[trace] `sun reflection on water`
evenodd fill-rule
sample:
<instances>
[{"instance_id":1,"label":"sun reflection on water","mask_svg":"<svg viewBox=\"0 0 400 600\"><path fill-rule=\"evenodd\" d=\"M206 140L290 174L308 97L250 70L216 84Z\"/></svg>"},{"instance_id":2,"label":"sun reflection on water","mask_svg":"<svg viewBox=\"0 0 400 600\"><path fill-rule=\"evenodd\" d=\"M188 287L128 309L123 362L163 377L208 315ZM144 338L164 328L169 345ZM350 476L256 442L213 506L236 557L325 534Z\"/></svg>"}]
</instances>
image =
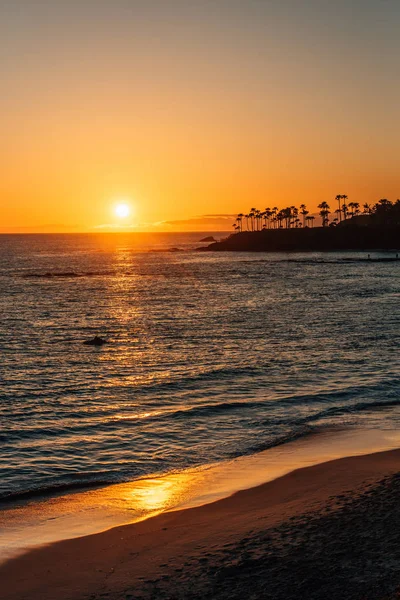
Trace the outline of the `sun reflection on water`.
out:
<instances>
[{"instance_id":1,"label":"sun reflection on water","mask_svg":"<svg viewBox=\"0 0 400 600\"><path fill-rule=\"evenodd\" d=\"M148 479L143 482L143 485L136 485L130 493L130 500L139 512L143 512L164 511L176 503L184 492L186 486L182 485L184 478L177 476L180 481L176 481L176 477L153 479Z\"/></svg>"}]
</instances>

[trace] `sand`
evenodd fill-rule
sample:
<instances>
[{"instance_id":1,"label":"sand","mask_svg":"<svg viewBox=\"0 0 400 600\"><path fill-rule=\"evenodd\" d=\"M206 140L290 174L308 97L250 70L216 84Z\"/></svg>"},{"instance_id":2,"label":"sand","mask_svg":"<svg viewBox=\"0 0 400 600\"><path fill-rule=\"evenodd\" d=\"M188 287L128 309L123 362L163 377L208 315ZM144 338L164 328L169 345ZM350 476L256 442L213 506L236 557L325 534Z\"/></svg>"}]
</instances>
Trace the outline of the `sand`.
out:
<instances>
[{"instance_id":1,"label":"sand","mask_svg":"<svg viewBox=\"0 0 400 600\"><path fill-rule=\"evenodd\" d=\"M400 459L400 449L367 455L341 459L298 470L255 488L239 492L228 498L200 507L166 513L139 523L117 527L103 533L60 542L34 550L0 566L0 597L9 600L95 600L135 600L152 598L295 599L323 599L386 600L398 598L397 591L400 587Z\"/></svg>"}]
</instances>

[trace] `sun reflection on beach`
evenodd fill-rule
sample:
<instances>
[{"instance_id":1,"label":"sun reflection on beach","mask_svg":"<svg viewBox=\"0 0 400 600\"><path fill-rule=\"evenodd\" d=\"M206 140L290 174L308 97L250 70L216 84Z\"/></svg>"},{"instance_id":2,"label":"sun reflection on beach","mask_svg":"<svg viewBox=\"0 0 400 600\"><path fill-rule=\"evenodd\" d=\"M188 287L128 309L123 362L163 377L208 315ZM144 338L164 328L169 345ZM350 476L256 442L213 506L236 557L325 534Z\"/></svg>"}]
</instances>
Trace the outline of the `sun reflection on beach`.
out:
<instances>
[{"instance_id":1,"label":"sun reflection on beach","mask_svg":"<svg viewBox=\"0 0 400 600\"><path fill-rule=\"evenodd\" d=\"M204 478L204 472L200 471L173 474L160 478L151 478L135 482L126 488L123 495L125 502L130 503L138 513L142 514L158 512L162 512L183 504L193 493L194 489L198 488L201 482Z\"/></svg>"},{"instance_id":2,"label":"sun reflection on beach","mask_svg":"<svg viewBox=\"0 0 400 600\"><path fill-rule=\"evenodd\" d=\"M146 480L144 485L137 486L131 493L131 499L133 503L137 508L140 507L140 512L152 512L156 510L163 510L171 504L171 499L176 493L176 486L174 481L168 478L163 479L156 479Z\"/></svg>"}]
</instances>

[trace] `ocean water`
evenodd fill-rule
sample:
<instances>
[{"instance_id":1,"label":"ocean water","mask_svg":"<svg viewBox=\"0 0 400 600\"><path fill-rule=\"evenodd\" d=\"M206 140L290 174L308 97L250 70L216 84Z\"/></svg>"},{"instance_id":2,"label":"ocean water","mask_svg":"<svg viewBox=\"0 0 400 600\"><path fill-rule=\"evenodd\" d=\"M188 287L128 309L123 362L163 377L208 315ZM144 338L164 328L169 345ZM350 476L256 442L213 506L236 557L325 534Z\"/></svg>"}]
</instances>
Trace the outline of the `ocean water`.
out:
<instances>
[{"instance_id":1,"label":"ocean water","mask_svg":"<svg viewBox=\"0 0 400 600\"><path fill-rule=\"evenodd\" d=\"M10 500L29 495L133 480L152 474L177 471L259 451L328 428L358 427L395 429L400 423L400 262L380 262L373 259L388 256L372 252L370 261L361 253L299 254L202 253L195 250L204 234L137 234L0 236L0 498ZM98 349L82 343L96 334L106 337L109 343Z\"/></svg>"}]
</instances>

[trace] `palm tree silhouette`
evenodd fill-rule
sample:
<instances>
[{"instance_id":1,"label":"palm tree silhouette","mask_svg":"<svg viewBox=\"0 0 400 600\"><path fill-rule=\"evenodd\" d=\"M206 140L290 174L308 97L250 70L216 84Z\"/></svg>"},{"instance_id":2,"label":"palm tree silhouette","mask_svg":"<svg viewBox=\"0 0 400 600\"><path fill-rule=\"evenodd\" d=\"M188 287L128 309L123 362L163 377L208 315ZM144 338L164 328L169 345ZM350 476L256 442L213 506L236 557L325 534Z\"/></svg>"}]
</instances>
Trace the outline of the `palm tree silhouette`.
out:
<instances>
[{"instance_id":1,"label":"palm tree silhouette","mask_svg":"<svg viewBox=\"0 0 400 600\"><path fill-rule=\"evenodd\" d=\"M272 210L272 219L274 223L274 228L276 228L278 222L277 215L279 211L278 207L273 207Z\"/></svg>"},{"instance_id":2,"label":"palm tree silhouette","mask_svg":"<svg viewBox=\"0 0 400 600\"><path fill-rule=\"evenodd\" d=\"M350 210L350 214L352 218L353 218L355 214L355 210L356 204L355 202L350 202L348 205L348 206Z\"/></svg>"},{"instance_id":3,"label":"palm tree silhouette","mask_svg":"<svg viewBox=\"0 0 400 600\"><path fill-rule=\"evenodd\" d=\"M290 207L288 207L286 208L281 210L280 212L281 216L281 220L284 220L285 222L286 228L290 228L291 219L292 215L292 212Z\"/></svg>"},{"instance_id":4,"label":"palm tree silhouette","mask_svg":"<svg viewBox=\"0 0 400 600\"><path fill-rule=\"evenodd\" d=\"M337 213L339 216L339 221L341 221L341 215L342 211L341 206L341 201L343 198L343 196L339 194L338 196L337 194L335 198L338 202L338 209L334 212Z\"/></svg>"},{"instance_id":5,"label":"palm tree silhouette","mask_svg":"<svg viewBox=\"0 0 400 600\"><path fill-rule=\"evenodd\" d=\"M319 210L320 208L320 213L319 213L322 218L322 227L326 227L329 221L330 207L325 201L318 205Z\"/></svg>"},{"instance_id":6,"label":"palm tree silhouette","mask_svg":"<svg viewBox=\"0 0 400 600\"><path fill-rule=\"evenodd\" d=\"M254 221L256 210L256 208L251 208L250 211L249 215L251 224L251 230L254 231Z\"/></svg>"},{"instance_id":7,"label":"palm tree silhouette","mask_svg":"<svg viewBox=\"0 0 400 600\"><path fill-rule=\"evenodd\" d=\"M265 209L264 214L265 223L267 228L269 229L270 227L271 218L273 214L273 212L269 207Z\"/></svg>"},{"instance_id":8,"label":"palm tree silhouette","mask_svg":"<svg viewBox=\"0 0 400 600\"><path fill-rule=\"evenodd\" d=\"M311 222L311 227L315 226L314 225L314 223L315 217L311 215L312 216L306 216L305 220L307 221L305 222Z\"/></svg>"},{"instance_id":9,"label":"palm tree silhouette","mask_svg":"<svg viewBox=\"0 0 400 600\"><path fill-rule=\"evenodd\" d=\"M305 227L305 223L306 217L309 213L310 212L306 209L306 205L305 204L301 204L300 207L300 213L303 217L303 227Z\"/></svg>"},{"instance_id":10,"label":"palm tree silhouette","mask_svg":"<svg viewBox=\"0 0 400 600\"><path fill-rule=\"evenodd\" d=\"M245 219L245 226L247 231L258 232L273 228L286 229L310 226L314 226L315 217L309 214L305 204L301 204L299 209L294 205L285 207L279 210L277 207L271 208L266 208L263 212L253 207L248 214L239 213L233 226L236 232L242 232ZM377 223L390 223L388 222L400 223L400 200L394 203L387 199L383 198L373 205L367 203L363 204L363 214L371 215L371 221ZM339 203L339 207L334 211L336 216L332 221L332 226L341 221L342 214L345 221L349 214L353 217L360 214L360 204L356 202L345 203L341 204L342 199L347 199L347 195L339 195L335 198ZM322 219L322 226L325 227L329 224L330 207L327 202L322 202L318 205L319 213ZM302 219L298 218L300 214Z\"/></svg>"}]
</instances>

